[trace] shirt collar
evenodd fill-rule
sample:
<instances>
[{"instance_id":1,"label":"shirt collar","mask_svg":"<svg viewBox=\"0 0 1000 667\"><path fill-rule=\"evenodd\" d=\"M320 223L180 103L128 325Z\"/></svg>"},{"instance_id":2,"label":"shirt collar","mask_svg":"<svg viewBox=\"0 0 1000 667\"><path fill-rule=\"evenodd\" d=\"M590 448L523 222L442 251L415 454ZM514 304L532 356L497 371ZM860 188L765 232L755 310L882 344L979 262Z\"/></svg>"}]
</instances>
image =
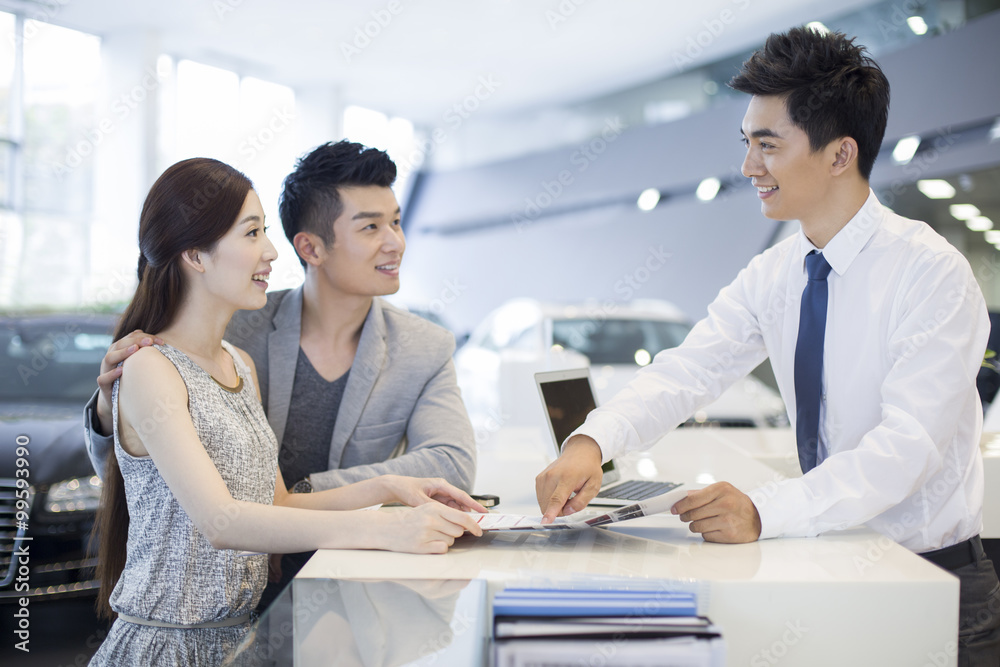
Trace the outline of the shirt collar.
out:
<instances>
[{"instance_id":1,"label":"shirt collar","mask_svg":"<svg viewBox=\"0 0 1000 667\"><path fill-rule=\"evenodd\" d=\"M881 224L886 211L870 188L869 195L862 207L855 215L830 241L821 251L811 242L800 228L798 252L803 266L806 255L813 251L821 252L835 273L842 275L846 272L854 260L867 244Z\"/></svg>"}]
</instances>

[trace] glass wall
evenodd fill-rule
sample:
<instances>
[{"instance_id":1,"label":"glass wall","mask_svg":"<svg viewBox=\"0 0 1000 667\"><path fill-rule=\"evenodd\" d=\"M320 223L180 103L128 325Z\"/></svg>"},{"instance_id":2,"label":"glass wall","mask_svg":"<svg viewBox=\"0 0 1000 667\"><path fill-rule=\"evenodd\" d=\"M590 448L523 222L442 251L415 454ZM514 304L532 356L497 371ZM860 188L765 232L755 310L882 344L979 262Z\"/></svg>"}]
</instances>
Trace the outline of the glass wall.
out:
<instances>
[{"instance_id":1,"label":"glass wall","mask_svg":"<svg viewBox=\"0 0 1000 667\"><path fill-rule=\"evenodd\" d=\"M0 40L0 84L4 103L2 107L0 170L2 174L0 233L3 243L3 269L0 273L0 307L39 305L57 307L79 303L83 299L81 278L89 271L90 222L93 203L94 153L107 135L107 125L96 118L96 102L100 69L100 40L94 36L33 20L19 21L11 14L0 14L0 27L10 39Z\"/></svg>"}]
</instances>

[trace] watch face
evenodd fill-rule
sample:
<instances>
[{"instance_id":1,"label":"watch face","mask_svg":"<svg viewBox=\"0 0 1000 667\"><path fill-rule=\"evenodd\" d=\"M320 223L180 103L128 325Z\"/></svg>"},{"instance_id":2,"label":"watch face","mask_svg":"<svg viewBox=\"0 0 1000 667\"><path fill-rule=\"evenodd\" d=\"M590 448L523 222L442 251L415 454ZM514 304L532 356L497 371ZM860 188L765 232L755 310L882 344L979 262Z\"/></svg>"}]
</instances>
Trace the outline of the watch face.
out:
<instances>
[{"instance_id":1,"label":"watch face","mask_svg":"<svg viewBox=\"0 0 1000 667\"><path fill-rule=\"evenodd\" d=\"M292 489L294 493L308 493L312 492L312 487L311 482L307 479L303 479L298 482L294 485Z\"/></svg>"}]
</instances>

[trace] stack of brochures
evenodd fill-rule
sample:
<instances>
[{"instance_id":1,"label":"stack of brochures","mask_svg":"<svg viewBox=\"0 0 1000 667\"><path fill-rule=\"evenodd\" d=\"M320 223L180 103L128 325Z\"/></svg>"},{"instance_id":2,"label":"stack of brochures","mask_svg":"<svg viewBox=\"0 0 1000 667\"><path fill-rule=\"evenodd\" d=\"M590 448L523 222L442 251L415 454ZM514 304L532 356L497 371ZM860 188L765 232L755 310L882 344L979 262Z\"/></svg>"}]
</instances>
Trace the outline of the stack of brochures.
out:
<instances>
[{"instance_id":1,"label":"stack of brochures","mask_svg":"<svg viewBox=\"0 0 1000 667\"><path fill-rule=\"evenodd\" d=\"M724 644L720 631L706 618L697 615L697 599L693 592L676 590L651 582L644 585L610 586L594 582L595 586L510 587L497 593L493 599L495 659L496 667L528 667L534 665L553 667L599 664L609 667L641 667L666 664L678 667L722 667L725 661Z\"/></svg>"}]
</instances>

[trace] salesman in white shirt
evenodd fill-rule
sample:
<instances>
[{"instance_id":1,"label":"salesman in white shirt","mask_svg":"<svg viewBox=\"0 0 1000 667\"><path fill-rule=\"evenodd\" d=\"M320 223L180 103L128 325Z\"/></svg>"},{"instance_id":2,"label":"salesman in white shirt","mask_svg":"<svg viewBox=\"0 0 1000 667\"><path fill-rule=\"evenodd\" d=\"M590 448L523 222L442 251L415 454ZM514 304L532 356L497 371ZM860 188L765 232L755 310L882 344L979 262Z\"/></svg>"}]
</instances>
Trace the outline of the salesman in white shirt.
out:
<instances>
[{"instance_id":1,"label":"salesman in white shirt","mask_svg":"<svg viewBox=\"0 0 1000 667\"><path fill-rule=\"evenodd\" d=\"M724 481L691 493L672 510L708 541L738 543L780 536L805 536L865 524L958 576L961 582L959 665L1000 664L1000 593L994 567L981 548L983 465L978 446L983 415L975 384L990 328L984 300L967 259L924 223L901 218L881 205L867 183L887 125L890 86L877 64L842 34L797 29L774 35L745 64L729 86L752 96L740 129L747 152L741 171L754 183L765 217L801 221L801 232L755 257L719 295L680 347L663 351L625 388L568 438L558 459L538 476L535 489L546 521L581 510L599 491L602 463L626 451L648 448L768 357L796 428L802 476L746 495Z\"/></svg>"}]
</instances>

